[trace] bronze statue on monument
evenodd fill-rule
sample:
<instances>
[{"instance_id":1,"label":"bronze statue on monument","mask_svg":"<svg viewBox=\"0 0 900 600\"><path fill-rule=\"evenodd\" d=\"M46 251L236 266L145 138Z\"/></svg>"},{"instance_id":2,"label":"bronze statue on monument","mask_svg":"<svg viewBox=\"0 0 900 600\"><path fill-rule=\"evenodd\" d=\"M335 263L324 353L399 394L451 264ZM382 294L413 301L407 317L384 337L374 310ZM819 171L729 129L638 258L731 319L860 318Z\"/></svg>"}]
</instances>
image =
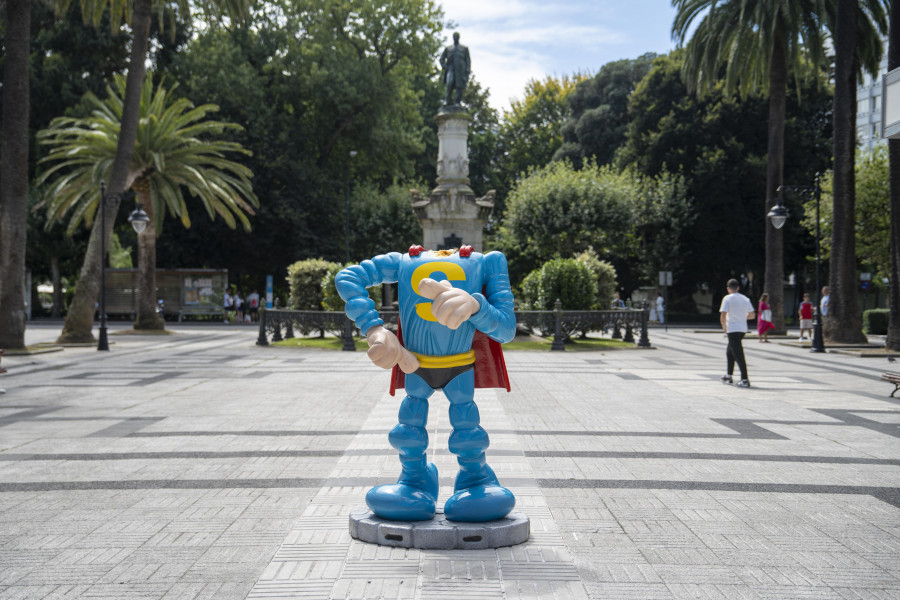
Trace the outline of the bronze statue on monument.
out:
<instances>
[{"instance_id":1,"label":"bronze statue on monument","mask_svg":"<svg viewBox=\"0 0 900 600\"><path fill-rule=\"evenodd\" d=\"M446 87L445 105L450 106L455 90L454 106L459 106L471 71L471 62L468 48L459 43L460 34L456 31L453 35L453 44L445 48L440 58L440 62L442 69L442 81Z\"/></svg>"}]
</instances>

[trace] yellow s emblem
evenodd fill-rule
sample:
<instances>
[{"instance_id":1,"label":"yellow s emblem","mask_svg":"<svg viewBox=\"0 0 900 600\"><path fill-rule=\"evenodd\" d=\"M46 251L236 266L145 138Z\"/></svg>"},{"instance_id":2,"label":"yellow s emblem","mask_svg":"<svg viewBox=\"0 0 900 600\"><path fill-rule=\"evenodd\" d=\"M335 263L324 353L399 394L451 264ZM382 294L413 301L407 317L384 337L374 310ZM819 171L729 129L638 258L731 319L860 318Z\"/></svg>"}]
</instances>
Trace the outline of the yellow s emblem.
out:
<instances>
[{"instance_id":1,"label":"yellow s emblem","mask_svg":"<svg viewBox=\"0 0 900 600\"><path fill-rule=\"evenodd\" d=\"M429 277L435 273L441 273L445 275L448 280L466 280L465 272L461 266L452 262L440 262L436 261L423 264L417 267L413 272L411 279L411 285L414 293L418 293L418 287L422 280ZM431 310L431 301L416 304L416 311L419 317L427 321L437 322Z\"/></svg>"}]
</instances>

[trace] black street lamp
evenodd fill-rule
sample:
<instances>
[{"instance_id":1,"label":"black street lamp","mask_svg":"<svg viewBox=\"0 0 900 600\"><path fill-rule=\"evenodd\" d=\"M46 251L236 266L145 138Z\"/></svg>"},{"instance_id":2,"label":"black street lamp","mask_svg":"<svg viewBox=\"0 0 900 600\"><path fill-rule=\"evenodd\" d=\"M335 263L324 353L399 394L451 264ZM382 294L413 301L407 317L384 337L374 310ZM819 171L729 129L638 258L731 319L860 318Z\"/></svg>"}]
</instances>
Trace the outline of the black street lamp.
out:
<instances>
[{"instance_id":1,"label":"black street lamp","mask_svg":"<svg viewBox=\"0 0 900 600\"><path fill-rule=\"evenodd\" d=\"M348 159L346 175L345 196L345 227L346 263L350 263L350 177L351 161ZM353 150L348 153L351 160L357 155L357 151Z\"/></svg>"},{"instance_id":2,"label":"black street lamp","mask_svg":"<svg viewBox=\"0 0 900 600\"><path fill-rule=\"evenodd\" d=\"M100 302L100 326L97 351L109 351L106 317L105 276L107 259L105 217L105 210L107 206L116 206L124 199L135 196L133 191L123 192L107 196L105 181L101 181L101 197L100 201L101 223L101 279ZM142 210L141 203L136 203L136 209L127 217L133 228L138 234L142 233L149 221L147 213Z\"/></svg>"},{"instance_id":3,"label":"black street lamp","mask_svg":"<svg viewBox=\"0 0 900 600\"><path fill-rule=\"evenodd\" d=\"M814 325L811 352L816 353L825 353L822 321L821 316L821 301L820 242L821 238L820 229L820 198L821 194L820 181L820 174L816 173L813 186L782 186L778 187L779 197L778 203L768 214L775 228L781 228L788 215L787 210L781 203L780 197L782 190L801 194L815 199L816 203L816 269Z\"/></svg>"}]
</instances>

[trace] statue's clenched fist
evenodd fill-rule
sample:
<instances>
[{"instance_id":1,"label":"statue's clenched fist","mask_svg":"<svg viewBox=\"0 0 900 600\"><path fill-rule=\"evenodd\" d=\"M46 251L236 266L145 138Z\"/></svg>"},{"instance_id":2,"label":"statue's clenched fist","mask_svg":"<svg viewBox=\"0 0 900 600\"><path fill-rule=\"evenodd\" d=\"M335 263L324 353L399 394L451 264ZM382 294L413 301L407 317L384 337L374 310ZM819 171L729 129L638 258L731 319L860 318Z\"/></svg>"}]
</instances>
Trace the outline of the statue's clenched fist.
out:
<instances>
[{"instance_id":1,"label":"statue's clenched fist","mask_svg":"<svg viewBox=\"0 0 900 600\"><path fill-rule=\"evenodd\" d=\"M396 335L380 326L371 327L367 335L367 342L370 347L367 354L374 364L388 370L397 364L404 373L414 373L419 367L419 363L416 357L402 346Z\"/></svg>"},{"instance_id":2,"label":"statue's clenched fist","mask_svg":"<svg viewBox=\"0 0 900 600\"><path fill-rule=\"evenodd\" d=\"M443 281L439 282L430 278L424 278L418 288L419 295L432 300L431 311L439 323L455 330L473 314L479 311L481 305L474 297L464 290L452 287L449 281Z\"/></svg>"}]
</instances>

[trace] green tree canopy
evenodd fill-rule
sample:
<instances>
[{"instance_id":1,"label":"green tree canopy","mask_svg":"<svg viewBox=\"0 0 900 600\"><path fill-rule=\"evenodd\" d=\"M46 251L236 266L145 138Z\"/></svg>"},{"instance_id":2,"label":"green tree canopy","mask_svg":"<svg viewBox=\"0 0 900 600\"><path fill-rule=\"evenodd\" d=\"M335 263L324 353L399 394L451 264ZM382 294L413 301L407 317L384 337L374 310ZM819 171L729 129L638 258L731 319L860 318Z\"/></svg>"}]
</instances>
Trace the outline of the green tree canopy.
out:
<instances>
[{"instance_id":1,"label":"green tree canopy","mask_svg":"<svg viewBox=\"0 0 900 600\"><path fill-rule=\"evenodd\" d=\"M858 263L864 269L873 273L878 279L889 278L890 268L890 185L888 152L886 146L879 146L872 150L860 153L857 158L855 169L856 207L855 232ZM821 257L825 262L830 258L833 217L833 173L829 171L821 177L820 217ZM816 212L815 199L807 199L802 205L802 225L814 237L816 230L815 216ZM815 260L813 255L808 260Z\"/></svg>"},{"instance_id":2,"label":"green tree canopy","mask_svg":"<svg viewBox=\"0 0 900 600\"><path fill-rule=\"evenodd\" d=\"M629 119L627 109L630 95L649 70L655 54L648 53L632 60L623 60L606 63L595 76L579 82L566 99L568 109L566 117L561 127L562 144L555 152L554 159L568 159L578 167L584 159L591 158L599 164L606 164L612 162L615 152L624 142Z\"/></svg>"}]
</instances>

